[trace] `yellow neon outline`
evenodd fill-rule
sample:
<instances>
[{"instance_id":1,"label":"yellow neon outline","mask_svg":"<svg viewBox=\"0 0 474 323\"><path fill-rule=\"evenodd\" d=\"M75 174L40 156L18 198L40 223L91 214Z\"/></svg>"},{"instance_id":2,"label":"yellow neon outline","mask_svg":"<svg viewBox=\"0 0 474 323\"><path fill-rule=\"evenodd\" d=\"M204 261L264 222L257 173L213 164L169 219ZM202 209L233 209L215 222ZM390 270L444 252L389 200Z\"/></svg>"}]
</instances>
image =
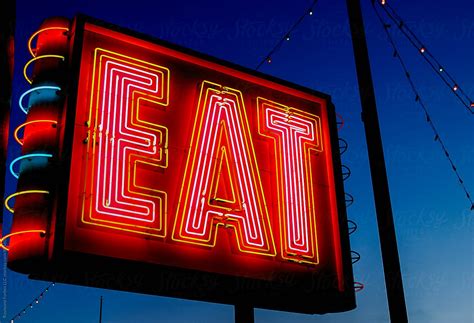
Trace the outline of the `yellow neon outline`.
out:
<instances>
[{"instance_id":1,"label":"yellow neon outline","mask_svg":"<svg viewBox=\"0 0 474 323\"><path fill-rule=\"evenodd\" d=\"M257 110L258 132L259 134L272 140L275 151L276 160L275 161L277 172L276 170L278 197L278 213L281 225L279 225L280 235L280 239L281 257L286 260L315 265L319 263L319 246L317 237L316 216L314 204L314 189L312 181L313 177L309 156L311 151L318 153L323 151L323 145L321 123L320 117L316 115L261 97L257 97ZM314 120L316 127L316 131L315 136L317 141L316 145L305 142L303 147L305 164L304 165L306 174L305 182L308 189L306 196L308 204L307 207L312 216L308 217L310 222L308 227L314 229L314 232L310 232L309 236L313 241L312 245L314 249L311 255L299 255L291 252L287 244L287 224L284 218L286 213L284 211L286 208L284 204L285 188L280 174L283 174L282 153L277 141L277 136L268 134L262 129L266 129L264 113L265 109L265 104L269 105L271 108L285 112L291 115L296 115L306 119ZM289 258L287 255L294 256ZM317 261L312 260L313 258Z\"/></svg>"},{"instance_id":2,"label":"yellow neon outline","mask_svg":"<svg viewBox=\"0 0 474 323\"><path fill-rule=\"evenodd\" d=\"M167 192L136 185L136 167L138 163L146 164L163 168L168 168L168 129L164 126L146 121L139 118L140 101L143 100L160 105L165 107L169 105L170 71L168 68L125 55L97 47L94 51L94 59L88 121L87 124L91 125L94 107L95 107L95 121L92 134L93 140L89 140L85 154L92 156L91 161L85 164L85 177L90 179L90 192L93 192L94 182L96 149L94 144L98 135L101 135L97 128L97 123L99 111L100 88L102 73L97 73L97 68L100 72L100 67L104 58L147 70L152 71L160 75L160 81L161 96L154 96L138 90L133 91L132 96L132 103L130 107L132 116L130 120L132 126L152 130L159 133L159 137L161 142L156 144L162 146L163 136L164 138L164 148L159 148L159 159L146 158L156 163L136 160L133 166L133 178L130 177L132 165L129 161L129 169L127 176L127 188L129 192L144 196L149 196L159 200L159 206L160 213L156 215L159 222L159 228L153 228L146 226L101 219L94 217L93 199L91 197L88 208L89 212L86 219L86 204L85 195L82 202L82 209L81 222L117 230L153 236L162 238L166 236L167 200ZM162 193L164 197L138 192L131 189L133 187L155 192ZM87 179L84 184L84 192L89 192ZM162 234L154 234L150 232L143 232L143 230L154 231L162 231ZM159 164L158 162L163 162L163 149L165 154L164 165ZM129 154L129 160L134 156L140 156L136 154ZM136 95L143 95L148 97L140 97L136 100ZM95 92L96 84L100 84ZM98 52L103 52L108 54L101 54ZM150 65L156 68L151 68Z\"/></svg>"},{"instance_id":3,"label":"yellow neon outline","mask_svg":"<svg viewBox=\"0 0 474 323\"><path fill-rule=\"evenodd\" d=\"M3 250L8 251L10 250L9 246L5 246L4 243L4 241L15 235L31 233L40 233L40 236L46 234L46 231L44 230L39 230L33 229L31 230L24 230L11 233L8 234L4 236L0 239L0 248L5 249Z\"/></svg>"},{"instance_id":4,"label":"yellow neon outline","mask_svg":"<svg viewBox=\"0 0 474 323\"><path fill-rule=\"evenodd\" d=\"M160 228L156 229L151 229L148 227L118 222L100 219L94 218L91 212L90 217L90 218L96 221L111 223L113 223L119 225L128 226L132 226L136 228L140 228L152 230L161 230L161 225L162 225L164 221L160 221ZM165 74L162 71L156 70L146 67L142 65L132 63L129 61L119 59L116 57L111 56L107 55L101 55L100 57L100 61L102 61L102 58L105 57L112 59L112 60L119 61L123 63L136 66L142 68L148 69L156 72L161 75ZM96 52L96 55L99 50L110 53L115 54L122 57L128 57L129 59L138 60L133 58L123 55L106 50L103 50L99 48L96 48L95 54ZM152 100L148 100L148 101L160 104L160 105L167 105L167 102L164 104L161 102L154 101ZM141 125L134 123L132 117L132 124L137 125L138 125L143 128L149 129L151 128L144 127ZM97 94L97 98L96 103L97 107L99 104L99 94ZM132 111L131 115L133 116L133 109L136 107L133 103L131 107ZM135 102L135 97L134 99L135 91L132 96L132 102ZM129 181L127 187L128 189L130 186L130 177L128 176ZM98 107L96 110L96 120L98 117ZM95 69L96 61L97 61L95 55L94 65L94 69ZM98 82L100 85L100 79L102 75L100 73L99 76L99 82ZM141 62L153 65L155 65L144 61L141 61ZM95 137L95 132L97 125L94 129L94 135ZM147 94L145 95L153 97L152 95ZM165 85L169 85L169 76L168 78L168 84ZM98 88L97 93L101 92ZM161 198L157 197L160 201L161 204ZM132 232L137 232L137 231L136 230L132 230ZM137 117L139 112L138 113L139 108L138 110L137 108ZM169 86L167 86L168 92L169 90ZM168 101L168 97L164 98ZM91 106L93 101L91 98ZM94 145L93 151L95 151L95 147ZM95 167L93 163L93 165L93 170ZM163 192L165 195L166 196L166 192ZM140 91L136 91L137 94ZM160 99L162 97L156 97ZM93 155L95 155L95 152L93 152ZM148 122L147 122L149 124L153 124ZM91 206L92 204L92 199L91 201ZM91 209L92 211L92 205L91 207L90 205ZM138 106L140 105L137 102ZM90 121L92 119L90 118L89 118ZM109 227L113 227L111 226L106 226ZM144 233L142 232L138 232L139 233ZM160 148L160 152L161 154L161 150ZM128 231L130 230L126 230L124 231ZM162 220L161 217L160 220ZM92 105L91 108L92 110ZM166 132L167 135L167 130ZM134 170L136 169L135 167ZM90 116L91 117L91 113Z\"/></svg>"},{"instance_id":5,"label":"yellow neon outline","mask_svg":"<svg viewBox=\"0 0 474 323\"><path fill-rule=\"evenodd\" d=\"M14 209L8 205L9 200L12 199L12 198L20 195L37 193L40 194L49 194L49 191L43 190L23 190L25 191L21 191L13 193L6 197L5 201L4 202L5 207L9 212L14 213Z\"/></svg>"},{"instance_id":6,"label":"yellow neon outline","mask_svg":"<svg viewBox=\"0 0 474 323\"><path fill-rule=\"evenodd\" d=\"M58 58L62 60L63 62L65 59L65 57L61 55L47 54L48 55L44 55L36 56L30 59L24 66L23 71L23 75L26 80L29 84L32 84L32 80L28 77L27 73L27 69L31 63L32 63L37 60L47 58Z\"/></svg>"},{"instance_id":7,"label":"yellow neon outline","mask_svg":"<svg viewBox=\"0 0 474 323\"><path fill-rule=\"evenodd\" d=\"M18 135L18 132L24 127L30 124L37 123L50 123L56 125L57 125L58 122L55 120L42 119L38 119L36 120L28 121L21 124L14 130L14 134L13 135L15 140L18 144L23 145L23 140L20 139Z\"/></svg>"},{"instance_id":8,"label":"yellow neon outline","mask_svg":"<svg viewBox=\"0 0 474 323\"><path fill-rule=\"evenodd\" d=\"M36 57L36 54L33 52L37 49L36 47L33 51L32 46L32 42L35 37L41 33L45 31L52 30L63 30L67 32L69 31L69 28L67 27L61 27L57 26L59 27L48 27L40 29L31 35L28 41L28 50L32 57Z\"/></svg>"},{"instance_id":9,"label":"yellow neon outline","mask_svg":"<svg viewBox=\"0 0 474 323\"><path fill-rule=\"evenodd\" d=\"M256 203L259 210L259 214L264 216L261 218L262 231L264 236L265 244L268 248L264 251L260 248L249 246L245 246L245 250L240 244L240 239L246 240L242 238L244 234L240 225L236 225L231 222L237 222L238 220L231 218L226 218L225 223L219 222L215 224L215 229L211 229L208 239L199 239L187 236L183 237L182 235L185 216L185 211L191 206L188 206L191 180L187 177L194 173L197 155L197 148L193 155L190 150L188 154L183 181L180 192L175 220L173 228L172 240L192 244L209 247L214 247L216 244L217 234L219 226L232 227L236 233L237 248L240 252L268 256L276 257L276 249L269 219L268 211L265 203L260 199L264 198L264 194L256 157L245 107L242 92L236 89L225 87L216 83L204 80L201 84L196 116L194 122L191 141L191 145L198 145L201 135L204 122L204 115L207 105L207 101L210 96L209 92L232 96L237 107L237 113L243 127L242 132L244 143L244 148L247 153L251 166L249 170L251 174L252 184L255 185L255 191ZM185 186L187 186L185 197L184 196ZM178 222L180 223L178 230ZM217 219L220 217L213 217Z\"/></svg>"}]
</instances>

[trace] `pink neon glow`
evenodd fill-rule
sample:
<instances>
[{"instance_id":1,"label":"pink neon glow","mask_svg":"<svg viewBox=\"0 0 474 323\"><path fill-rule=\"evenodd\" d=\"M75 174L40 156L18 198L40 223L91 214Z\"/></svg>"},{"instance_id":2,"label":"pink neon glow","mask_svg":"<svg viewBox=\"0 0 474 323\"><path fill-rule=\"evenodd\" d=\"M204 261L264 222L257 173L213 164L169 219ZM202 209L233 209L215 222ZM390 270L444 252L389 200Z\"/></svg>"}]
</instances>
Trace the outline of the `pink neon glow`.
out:
<instances>
[{"instance_id":1,"label":"pink neon glow","mask_svg":"<svg viewBox=\"0 0 474 323\"><path fill-rule=\"evenodd\" d=\"M96 122L97 132L95 140L98 142L97 153L99 157L95 159L97 172L95 190L96 195L95 204L95 209L98 214L104 214L116 217L136 220L148 223L155 221L156 216L160 211L155 199L149 196L142 198L130 190L133 173L129 164L131 154L136 154L144 158L158 161L163 158L161 148L161 132L151 128L131 126L132 110L133 103L138 108L138 102L132 102L135 93L139 92L159 97L163 95L163 83L167 81L163 76L155 72L129 64L124 64L109 56L103 55L99 57L105 66L100 72L102 79L100 87L99 117Z\"/></svg>"},{"instance_id":2,"label":"pink neon glow","mask_svg":"<svg viewBox=\"0 0 474 323\"><path fill-rule=\"evenodd\" d=\"M257 195L255 175L249 149L249 138L243 133L247 126L242 116L243 102L235 94L224 91L218 91L214 89L206 89L201 122L201 131L194 145L195 153L192 171L189 175L190 183L189 197L183 214L185 218L184 227L180 232L182 238L195 240L197 242L209 242L216 233L212 224L212 219L228 224L231 219L237 222L237 228L243 233L241 238L242 252L246 248L258 250L269 250L269 243L263 222L265 217L263 213L261 203ZM228 145L230 149L230 163L235 169L237 199L238 207L230 208L218 207L209 203L211 192L212 178L212 170L216 163L219 150L224 146L218 140L221 131L226 131L229 139Z\"/></svg>"},{"instance_id":3,"label":"pink neon glow","mask_svg":"<svg viewBox=\"0 0 474 323\"><path fill-rule=\"evenodd\" d=\"M313 181L311 172L310 157L310 149L319 148L320 137L319 124L317 117L302 113L295 109L286 107L282 108L275 103L263 99L262 107L264 112L266 130L275 140L279 154L280 162L276 164L282 169L278 170L282 188L282 201L280 201L280 212L283 213L285 225L285 240L282 246L287 257L295 260L299 257L309 258L311 262L317 262L317 252L315 208L312 185Z\"/></svg>"}]
</instances>

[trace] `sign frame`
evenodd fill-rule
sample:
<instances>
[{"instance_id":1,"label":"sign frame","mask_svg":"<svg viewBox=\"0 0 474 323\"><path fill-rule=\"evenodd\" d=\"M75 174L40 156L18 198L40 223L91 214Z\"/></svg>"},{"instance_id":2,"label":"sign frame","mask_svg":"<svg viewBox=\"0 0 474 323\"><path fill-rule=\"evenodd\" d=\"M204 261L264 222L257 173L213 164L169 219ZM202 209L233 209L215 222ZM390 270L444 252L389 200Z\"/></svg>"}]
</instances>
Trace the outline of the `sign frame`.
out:
<instances>
[{"instance_id":1,"label":"sign frame","mask_svg":"<svg viewBox=\"0 0 474 323\"><path fill-rule=\"evenodd\" d=\"M283 80L158 39L129 30L83 15L78 15L72 23L69 68L70 74L67 93L63 132L63 140L60 146L60 160L59 173L62 180L56 184L57 194L54 203L54 238L48 241L50 253L48 261L37 267L32 268L29 263L8 264L16 270L29 273L30 278L56 281L81 285L159 295L229 304L246 304L254 307L312 314L347 311L355 308L355 298L350 246L346 211L335 109L329 95ZM71 173L72 146L74 133L75 113L79 84L82 49L86 24L98 26L196 57L200 59L286 87L324 99L326 103L329 131L331 141L335 191L337 204L344 291L322 286L320 284L333 284L322 277L315 277L313 288L326 288L325 292L309 295L297 292L303 287L291 281L293 277L276 277L272 282L255 279L195 271L187 269L146 264L125 260L69 251L64 249L66 224L66 211L68 207L68 190Z\"/></svg>"}]
</instances>

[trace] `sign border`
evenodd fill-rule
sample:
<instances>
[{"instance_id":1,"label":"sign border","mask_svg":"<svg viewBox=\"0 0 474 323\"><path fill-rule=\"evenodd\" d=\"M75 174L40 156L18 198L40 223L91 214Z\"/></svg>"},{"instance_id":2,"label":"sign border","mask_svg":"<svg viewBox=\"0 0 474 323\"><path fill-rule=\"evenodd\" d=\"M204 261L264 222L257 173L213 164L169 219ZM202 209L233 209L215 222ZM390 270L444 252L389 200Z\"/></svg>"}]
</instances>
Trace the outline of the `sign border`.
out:
<instances>
[{"instance_id":1,"label":"sign border","mask_svg":"<svg viewBox=\"0 0 474 323\"><path fill-rule=\"evenodd\" d=\"M83 15L79 15L74 18L71 29L69 69L70 75L67 87L68 96L66 100L64 135L60 150L61 165L59 170L62 180L58 185L54 208L55 216L53 242L49 244L51 262L42 271L30 274L31 279L46 279L62 282L70 282L81 285L122 290L230 304L247 304L256 307L313 314L347 311L355 308L355 294L348 228L344 193L335 108L329 95L232 63L140 33ZM229 293L221 290L232 287L237 279L255 286L262 282L255 279L228 276L220 274L213 274L146 264L138 264L131 261L82 254L64 250L64 235L66 227L66 216L75 115L85 24L95 25L199 58L279 85L318 97L326 101L327 114L332 150L333 167L342 261L344 291L324 293L308 300L300 296L300 305L289 306L282 301L281 289L266 299L261 298L265 293L249 294L244 301L242 295ZM219 290L204 292L193 290L191 285L187 290L170 290L163 286L157 289L157 279L150 279L146 273L159 273L161 278L178 280L187 275L192 275L194 281L211 281L219 286ZM131 285L119 281L120 277L132 277L141 282ZM106 275L112 279L95 279ZM87 269L83 268L84 262L89 264ZM133 276L137 271L141 274ZM274 296L280 292L279 298ZM121 268L112 271L111 268Z\"/></svg>"}]
</instances>

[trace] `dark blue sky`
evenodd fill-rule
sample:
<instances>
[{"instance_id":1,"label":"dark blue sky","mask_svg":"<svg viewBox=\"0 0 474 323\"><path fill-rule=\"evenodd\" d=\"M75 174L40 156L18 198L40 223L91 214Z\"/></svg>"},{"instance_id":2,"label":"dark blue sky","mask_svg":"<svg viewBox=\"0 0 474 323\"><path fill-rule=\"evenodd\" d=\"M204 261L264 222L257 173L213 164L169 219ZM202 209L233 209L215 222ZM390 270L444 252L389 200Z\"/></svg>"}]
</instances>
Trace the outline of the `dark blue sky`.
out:
<instances>
[{"instance_id":1,"label":"dark blue sky","mask_svg":"<svg viewBox=\"0 0 474 323\"><path fill-rule=\"evenodd\" d=\"M473 213L469 211L469 204L422 113L386 40L385 35L371 8L369 0L362 0L386 159L410 322L474 322ZM256 322L388 322L388 315L364 131L360 116L360 107L351 42L349 36L345 1L320 0L313 15L307 18L273 58L273 63L262 66L261 71L329 94L346 123L340 134L349 142L349 150L343 157L343 162L351 167L352 176L345 184L346 190L355 196L355 204L348 209L349 217L358 222L360 230L351 237L352 248L362 254L362 260L354 266L355 280L365 283L365 290L357 294L358 308L348 313L311 316L256 309ZM253 68L295 20L310 4L311 0L279 1L254 0L250 1L116 1L70 0L42 1L18 0L14 102L28 87L20 72L28 58L27 40L45 18L57 15L71 18L79 12L194 49L244 66ZM93 322L97 319L100 294L104 296L104 322L183 322L202 323L233 322L233 308L228 306L57 284L35 308L29 310L21 322ZM470 96L474 97L474 3L470 0L436 1L421 0L417 1L390 1L400 14ZM474 195L474 171L473 118L434 74L417 52L400 34L396 32L396 39L435 123L468 187ZM5 322L31 301L49 283L29 280L25 276L4 269L8 286L1 322ZM12 116L12 130L23 116L15 104ZM11 141L9 155L10 160L19 155L19 147ZM6 194L14 193L16 184L8 175ZM11 215L5 212L5 223L10 223Z\"/></svg>"}]
</instances>

